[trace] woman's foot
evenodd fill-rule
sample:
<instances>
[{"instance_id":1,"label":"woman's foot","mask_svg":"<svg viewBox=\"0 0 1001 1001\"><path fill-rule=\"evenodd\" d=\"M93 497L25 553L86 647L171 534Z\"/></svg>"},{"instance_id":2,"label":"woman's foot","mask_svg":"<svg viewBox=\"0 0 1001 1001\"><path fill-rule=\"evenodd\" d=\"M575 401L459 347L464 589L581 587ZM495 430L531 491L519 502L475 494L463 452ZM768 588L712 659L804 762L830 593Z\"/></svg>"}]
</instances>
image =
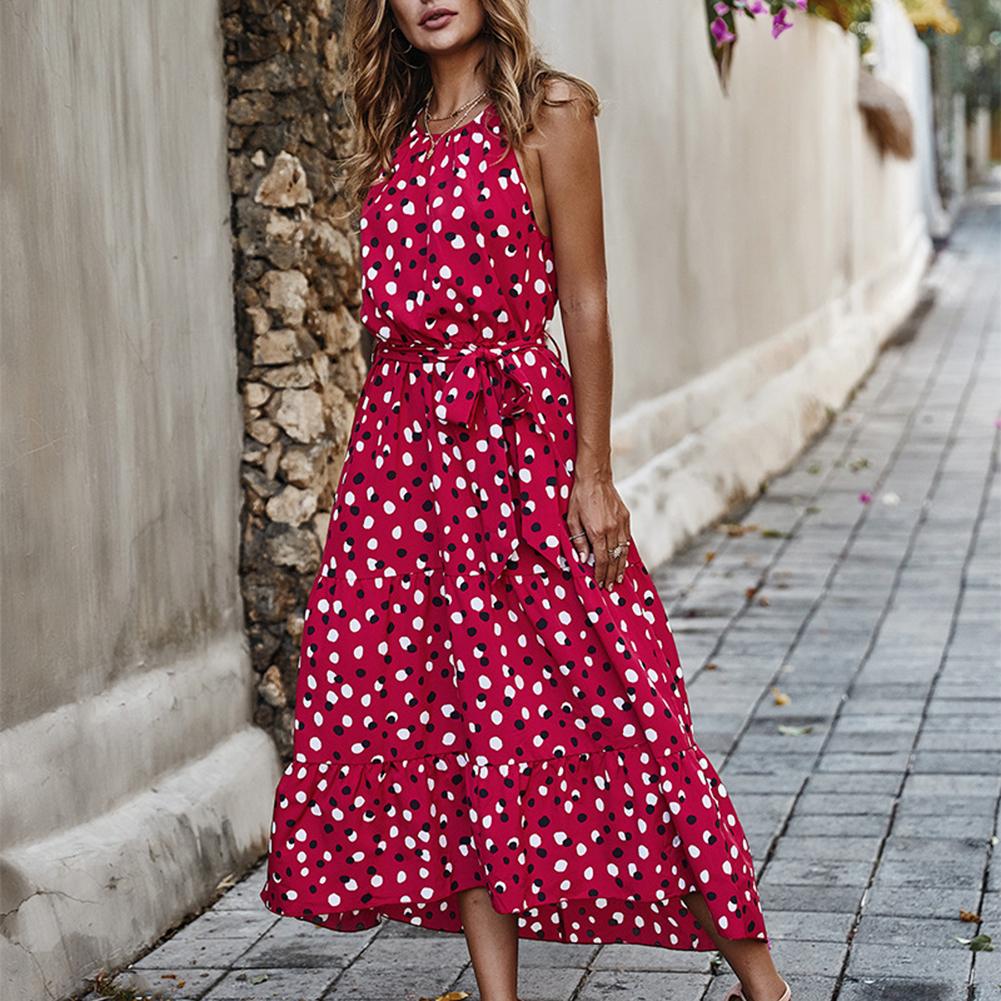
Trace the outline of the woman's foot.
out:
<instances>
[{"instance_id":1,"label":"woman's foot","mask_svg":"<svg viewBox=\"0 0 1001 1001\"><path fill-rule=\"evenodd\" d=\"M742 986L739 982L732 986L723 1001L759 1001L757 997L752 997L746 994L743 990ZM780 996L774 999L776 1001L791 1001L791 989L787 982L783 981L783 990ZM769 1001L766 997L760 1001Z\"/></svg>"}]
</instances>

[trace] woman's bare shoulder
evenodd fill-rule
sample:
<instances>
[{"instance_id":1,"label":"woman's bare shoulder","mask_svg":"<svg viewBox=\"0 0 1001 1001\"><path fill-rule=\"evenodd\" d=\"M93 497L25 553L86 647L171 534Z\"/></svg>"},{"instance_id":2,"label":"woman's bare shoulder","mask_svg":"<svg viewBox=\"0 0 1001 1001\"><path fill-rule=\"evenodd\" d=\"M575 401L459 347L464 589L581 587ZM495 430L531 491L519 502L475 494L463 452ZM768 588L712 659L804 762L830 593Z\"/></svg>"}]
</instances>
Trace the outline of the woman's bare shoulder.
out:
<instances>
[{"instance_id":1,"label":"woman's bare shoulder","mask_svg":"<svg viewBox=\"0 0 1001 1001\"><path fill-rule=\"evenodd\" d=\"M547 78L542 86L543 98L539 108L540 125L550 124L566 128L573 127L573 123L589 125L599 112L599 102L596 92L587 83L556 74Z\"/></svg>"}]
</instances>

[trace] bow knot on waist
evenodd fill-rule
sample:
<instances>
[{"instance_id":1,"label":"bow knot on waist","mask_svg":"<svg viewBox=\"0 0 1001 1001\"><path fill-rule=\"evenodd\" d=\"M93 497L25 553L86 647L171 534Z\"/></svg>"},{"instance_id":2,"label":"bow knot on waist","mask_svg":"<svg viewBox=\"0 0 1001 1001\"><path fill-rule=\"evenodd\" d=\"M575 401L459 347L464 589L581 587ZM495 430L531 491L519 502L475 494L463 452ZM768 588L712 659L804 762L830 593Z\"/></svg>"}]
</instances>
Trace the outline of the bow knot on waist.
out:
<instances>
[{"instance_id":1,"label":"bow knot on waist","mask_svg":"<svg viewBox=\"0 0 1001 1001\"><path fill-rule=\"evenodd\" d=\"M548 348L545 339L475 344L452 348L425 348L378 340L373 353L373 361L390 358L413 364L442 366L444 379L434 394L434 413L441 423L462 425L468 427L475 423L477 402L481 400L487 413L493 410L501 417L513 417L529 411L533 393L532 385L521 376L520 369L523 364L532 362L523 356L528 352ZM511 358L517 354L524 357L517 360ZM547 330L546 337L556 343Z\"/></svg>"}]
</instances>

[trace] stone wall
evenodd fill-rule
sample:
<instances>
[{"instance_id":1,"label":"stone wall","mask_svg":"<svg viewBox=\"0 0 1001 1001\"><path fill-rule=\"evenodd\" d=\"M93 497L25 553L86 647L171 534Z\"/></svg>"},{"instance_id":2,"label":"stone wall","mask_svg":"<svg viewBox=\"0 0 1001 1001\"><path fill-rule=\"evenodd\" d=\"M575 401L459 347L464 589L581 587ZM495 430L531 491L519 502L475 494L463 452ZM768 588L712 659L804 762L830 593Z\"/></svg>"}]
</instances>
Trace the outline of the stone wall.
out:
<instances>
[{"instance_id":1,"label":"stone wall","mask_svg":"<svg viewBox=\"0 0 1001 1001\"><path fill-rule=\"evenodd\" d=\"M335 161L351 151L351 136L344 101L343 0L304 0L286 4L273 0L224 0L223 11L228 107L235 297L240 389L244 403L245 445L242 460L241 581L253 667L258 677L255 720L272 733L284 755L290 752L295 672L305 604L318 565L335 487L360 386L365 374L358 321L359 269L357 242L336 184Z\"/></svg>"},{"instance_id":2,"label":"stone wall","mask_svg":"<svg viewBox=\"0 0 1001 1001\"><path fill-rule=\"evenodd\" d=\"M238 582L241 421L234 328L222 47L218 6L201 0L115 0L69 4L62 0L5 0L0 5L0 177L0 332L0 510L0 632L3 638L3 696L0 707L0 882L0 997L28 1001L63 997L99 970L125 963L209 899L219 882L260 856L266 844L279 761L271 738L251 721L253 690Z\"/></svg>"}]
</instances>

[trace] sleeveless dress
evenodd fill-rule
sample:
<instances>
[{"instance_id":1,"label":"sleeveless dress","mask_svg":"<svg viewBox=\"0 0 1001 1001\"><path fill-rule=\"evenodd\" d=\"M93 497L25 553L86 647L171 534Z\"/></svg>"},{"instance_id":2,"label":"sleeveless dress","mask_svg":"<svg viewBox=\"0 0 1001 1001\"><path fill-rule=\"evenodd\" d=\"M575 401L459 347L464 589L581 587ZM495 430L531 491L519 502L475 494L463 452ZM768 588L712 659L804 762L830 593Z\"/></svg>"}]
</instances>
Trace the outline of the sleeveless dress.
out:
<instances>
[{"instance_id":1,"label":"sleeveless dress","mask_svg":"<svg viewBox=\"0 0 1001 1001\"><path fill-rule=\"evenodd\" d=\"M679 898L701 890L723 936L768 941L747 840L724 785L695 740L680 661L662 601L632 541L623 582L606 591L595 584L591 565L576 558L565 518L573 477L575 442L572 384L548 331L558 298L552 242L540 231L519 166L493 103L441 137L430 160L422 158L431 143L416 120L396 149L392 168L368 190L361 215L362 322L375 336L373 359L359 400L319 570L307 604L297 686L293 759L277 783L263 900L270 911L346 932L371 927L382 916L442 931L461 932L456 891L485 886L499 912L517 913L519 937L576 943L634 943L693 950L714 950L713 940Z\"/></svg>"}]
</instances>

